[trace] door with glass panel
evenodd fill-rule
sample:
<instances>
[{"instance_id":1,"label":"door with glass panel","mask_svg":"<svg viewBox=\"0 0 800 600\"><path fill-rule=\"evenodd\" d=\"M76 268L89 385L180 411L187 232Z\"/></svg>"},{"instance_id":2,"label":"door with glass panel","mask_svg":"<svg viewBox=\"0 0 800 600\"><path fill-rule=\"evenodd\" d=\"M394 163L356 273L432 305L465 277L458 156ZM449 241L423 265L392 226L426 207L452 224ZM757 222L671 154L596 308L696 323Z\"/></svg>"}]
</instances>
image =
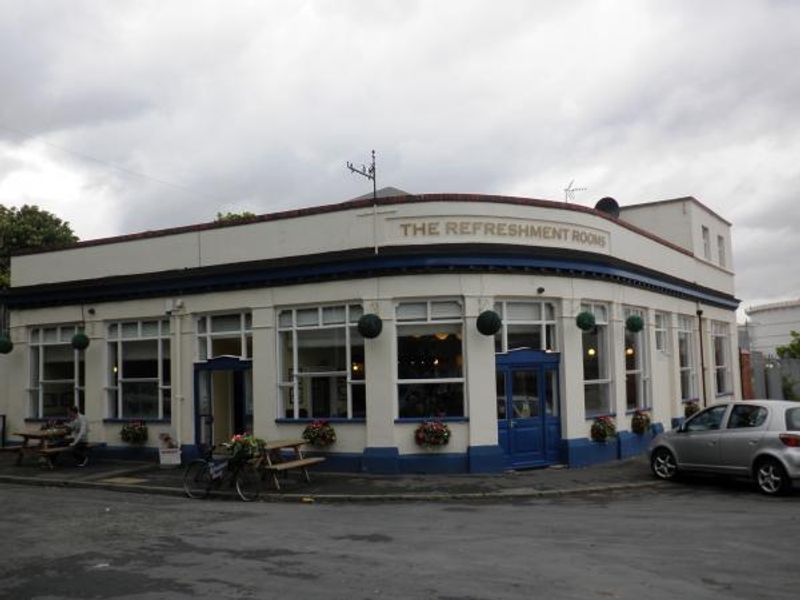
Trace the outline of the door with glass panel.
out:
<instances>
[{"instance_id":1,"label":"door with glass panel","mask_svg":"<svg viewBox=\"0 0 800 600\"><path fill-rule=\"evenodd\" d=\"M525 350L498 355L496 369L498 429L498 443L505 454L507 466L513 468L542 466L558 462L561 433L559 411L558 354Z\"/></svg>"},{"instance_id":2,"label":"door with glass panel","mask_svg":"<svg viewBox=\"0 0 800 600\"><path fill-rule=\"evenodd\" d=\"M195 366L195 440L199 446L218 445L229 440L235 433L253 432L252 383L252 370L250 362L227 358L217 358Z\"/></svg>"}]
</instances>

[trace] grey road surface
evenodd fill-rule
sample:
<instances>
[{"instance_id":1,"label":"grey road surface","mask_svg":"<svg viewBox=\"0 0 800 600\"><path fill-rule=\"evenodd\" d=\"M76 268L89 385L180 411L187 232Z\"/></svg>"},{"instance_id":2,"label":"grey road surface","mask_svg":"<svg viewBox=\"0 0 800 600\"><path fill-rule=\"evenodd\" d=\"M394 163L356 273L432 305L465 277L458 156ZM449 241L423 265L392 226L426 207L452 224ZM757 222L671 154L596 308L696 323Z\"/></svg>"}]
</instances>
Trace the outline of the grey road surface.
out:
<instances>
[{"instance_id":1,"label":"grey road surface","mask_svg":"<svg viewBox=\"0 0 800 600\"><path fill-rule=\"evenodd\" d=\"M4 546L0 559L0 599L212 599L269 598L490 600L502 598L649 599L796 598L800 592L800 570L796 559L800 517L800 496L775 499L761 497L748 487L680 484L652 490L504 504L246 504L231 500L192 501L187 499L87 490L0 485L0 529Z\"/></svg>"}]
</instances>

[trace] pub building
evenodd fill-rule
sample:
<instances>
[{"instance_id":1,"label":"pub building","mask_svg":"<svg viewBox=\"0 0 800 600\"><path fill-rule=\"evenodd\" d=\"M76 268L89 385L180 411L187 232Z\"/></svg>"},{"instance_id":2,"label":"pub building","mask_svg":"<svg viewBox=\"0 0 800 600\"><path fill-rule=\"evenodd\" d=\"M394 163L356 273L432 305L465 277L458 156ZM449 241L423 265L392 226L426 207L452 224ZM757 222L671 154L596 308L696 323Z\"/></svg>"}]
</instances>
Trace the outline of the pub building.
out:
<instances>
[{"instance_id":1,"label":"pub building","mask_svg":"<svg viewBox=\"0 0 800 600\"><path fill-rule=\"evenodd\" d=\"M263 215L235 223L211 223L81 242L65 248L13 256L10 287L3 299L8 313L0 351L0 407L10 432L64 416L69 405L78 404L91 422L91 441L102 446L96 451L121 456L131 450L119 437L124 423L145 420L149 433L147 447L154 456L162 432L179 442L184 461L196 455L203 444L218 444L245 430L265 439L298 438L309 423L322 418L335 427L336 443L314 451L325 456L328 470L374 472L493 472L561 463L576 467L642 453L653 434L681 419L687 401L703 405L740 396L730 224L693 197L623 206L606 197L593 208L561 202L485 195L445 194L393 195ZM452 434L445 446L419 446L414 432L425 421L443 422ZM617 434L601 442L590 435L597 418L611 417ZM651 421L645 432L632 432L631 419L644 411Z\"/></svg>"}]
</instances>

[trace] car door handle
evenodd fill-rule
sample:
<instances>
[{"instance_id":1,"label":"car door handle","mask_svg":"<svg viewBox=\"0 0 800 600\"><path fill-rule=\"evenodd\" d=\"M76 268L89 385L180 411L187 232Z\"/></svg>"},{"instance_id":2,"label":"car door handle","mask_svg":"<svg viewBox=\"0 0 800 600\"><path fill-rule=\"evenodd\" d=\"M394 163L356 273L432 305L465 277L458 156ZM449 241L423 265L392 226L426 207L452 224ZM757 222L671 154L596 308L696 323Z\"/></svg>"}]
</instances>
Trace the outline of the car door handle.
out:
<instances>
[{"instance_id":1,"label":"car door handle","mask_svg":"<svg viewBox=\"0 0 800 600\"><path fill-rule=\"evenodd\" d=\"M759 440L757 439L753 439L748 441L749 445L753 446L758 444L759 442Z\"/></svg>"}]
</instances>

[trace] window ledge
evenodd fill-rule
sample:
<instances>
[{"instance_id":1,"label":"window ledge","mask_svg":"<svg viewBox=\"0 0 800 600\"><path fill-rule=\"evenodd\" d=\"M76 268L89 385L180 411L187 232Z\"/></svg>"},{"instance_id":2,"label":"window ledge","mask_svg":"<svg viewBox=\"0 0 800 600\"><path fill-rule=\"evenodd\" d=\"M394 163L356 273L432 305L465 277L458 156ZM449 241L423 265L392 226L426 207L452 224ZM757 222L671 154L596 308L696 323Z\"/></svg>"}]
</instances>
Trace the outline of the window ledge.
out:
<instances>
[{"instance_id":1,"label":"window ledge","mask_svg":"<svg viewBox=\"0 0 800 600\"><path fill-rule=\"evenodd\" d=\"M596 414L588 415L585 418L586 421L592 421L595 419L603 417L609 417L616 418L616 413L600 413Z\"/></svg>"},{"instance_id":2,"label":"window ledge","mask_svg":"<svg viewBox=\"0 0 800 600\"><path fill-rule=\"evenodd\" d=\"M469 422L469 417L414 417L412 418L396 418L394 421L395 424L412 423L420 423L430 421L450 422L454 423L459 422Z\"/></svg>"},{"instance_id":3,"label":"window ledge","mask_svg":"<svg viewBox=\"0 0 800 600\"><path fill-rule=\"evenodd\" d=\"M300 418L296 419L290 418L277 418L274 423L283 424L288 424L311 423L315 421L325 421L329 423L342 424L364 424L367 420L364 418L354 418L350 419L344 418Z\"/></svg>"},{"instance_id":4,"label":"window ledge","mask_svg":"<svg viewBox=\"0 0 800 600\"><path fill-rule=\"evenodd\" d=\"M639 411L645 412L649 412L653 410L653 408L651 407L642 407L634 409L626 410L625 414L626 416L630 416L634 414Z\"/></svg>"},{"instance_id":5,"label":"window ledge","mask_svg":"<svg viewBox=\"0 0 800 600\"><path fill-rule=\"evenodd\" d=\"M101 422L110 424L119 423L142 422L146 423L161 424L170 424L172 419L145 418L141 418L131 417L129 418L106 418Z\"/></svg>"}]
</instances>

